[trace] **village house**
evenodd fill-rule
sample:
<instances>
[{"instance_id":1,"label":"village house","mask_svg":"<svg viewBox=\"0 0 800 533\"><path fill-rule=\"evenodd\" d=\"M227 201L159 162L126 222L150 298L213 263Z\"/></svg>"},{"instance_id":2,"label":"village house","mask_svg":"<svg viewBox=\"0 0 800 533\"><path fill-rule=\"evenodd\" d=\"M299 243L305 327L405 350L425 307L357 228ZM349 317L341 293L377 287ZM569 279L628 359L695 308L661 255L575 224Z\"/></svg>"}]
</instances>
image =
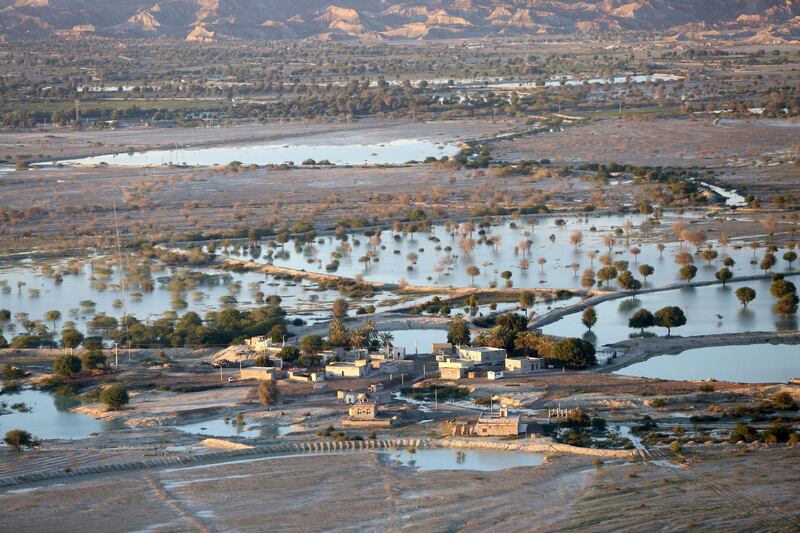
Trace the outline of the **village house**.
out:
<instances>
[{"instance_id":1,"label":"village house","mask_svg":"<svg viewBox=\"0 0 800 533\"><path fill-rule=\"evenodd\" d=\"M507 354L505 349L480 346L482 347L458 347L457 352L458 358L474 361L475 363L482 364L490 364L501 363L506 359Z\"/></svg>"},{"instance_id":2,"label":"village house","mask_svg":"<svg viewBox=\"0 0 800 533\"><path fill-rule=\"evenodd\" d=\"M368 361L363 360L349 362L337 361L329 363L325 366L325 376L333 378L356 378L366 376L369 370Z\"/></svg>"},{"instance_id":3,"label":"village house","mask_svg":"<svg viewBox=\"0 0 800 533\"><path fill-rule=\"evenodd\" d=\"M288 378L290 381L305 382L320 382L324 381L324 374L316 372L312 372L296 370L292 370L288 372Z\"/></svg>"},{"instance_id":4,"label":"village house","mask_svg":"<svg viewBox=\"0 0 800 533\"><path fill-rule=\"evenodd\" d=\"M540 358L528 357L523 357L521 358L509 358L505 359L505 372L512 374L525 374L540 371L544 368L544 360Z\"/></svg>"},{"instance_id":5,"label":"village house","mask_svg":"<svg viewBox=\"0 0 800 533\"><path fill-rule=\"evenodd\" d=\"M455 355L455 346L450 343L433 343L431 353L434 355L451 356Z\"/></svg>"},{"instance_id":6,"label":"village house","mask_svg":"<svg viewBox=\"0 0 800 533\"><path fill-rule=\"evenodd\" d=\"M386 347L382 347L379 352L370 354L370 358L374 360L388 360L401 361L406 359L406 351L405 347L399 347L390 346Z\"/></svg>"},{"instance_id":7,"label":"village house","mask_svg":"<svg viewBox=\"0 0 800 533\"><path fill-rule=\"evenodd\" d=\"M440 373L440 378L447 380L458 380L463 378L469 370L473 368L475 364L474 361L463 359L443 358L437 362Z\"/></svg>"},{"instance_id":8,"label":"village house","mask_svg":"<svg viewBox=\"0 0 800 533\"><path fill-rule=\"evenodd\" d=\"M499 413L483 413L479 416L478 420L473 429L474 434L480 436L515 436L527 432L527 425L521 423L519 415L509 415L507 406L501 406Z\"/></svg>"},{"instance_id":9,"label":"village house","mask_svg":"<svg viewBox=\"0 0 800 533\"><path fill-rule=\"evenodd\" d=\"M396 374L400 372L400 362L395 360L371 360L369 366L371 373L392 374Z\"/></svg>"},{"instance_id":10,"label":"village house","mask_svg":"<svg viewBox=\"0 0 800 533\"><path fill-rule=\"evenodd\" d=\"M246 380L253 379L269 381L275 379L275 367L264 367L252 366L250 367L244 367L240 369L240 380Z\"/></svg>"},{"instance_id":11,"label":"village house","mask_svg":"<svg viewBox=\"0 0 800 533\"><path fill-rule=\"evenodd\" d=\"M264 352L276 353L280 351L282 347L275 344L271 338L262 335L249 338L245 340L245 345L257 353L266 353Z\"/></svg>"},{"instance_id":12,"label":"village house","mask_svg":"<svg viewBox=\"0 0 800 533\"><path fill-rule=\"evenodd\" d=\"M351 404L348 410L348 417L353 420L371 421L376 419L378 412L378 404L377 400L370 397L364 393L360 393L355 402Z\"/></svg>"}]
</instances>

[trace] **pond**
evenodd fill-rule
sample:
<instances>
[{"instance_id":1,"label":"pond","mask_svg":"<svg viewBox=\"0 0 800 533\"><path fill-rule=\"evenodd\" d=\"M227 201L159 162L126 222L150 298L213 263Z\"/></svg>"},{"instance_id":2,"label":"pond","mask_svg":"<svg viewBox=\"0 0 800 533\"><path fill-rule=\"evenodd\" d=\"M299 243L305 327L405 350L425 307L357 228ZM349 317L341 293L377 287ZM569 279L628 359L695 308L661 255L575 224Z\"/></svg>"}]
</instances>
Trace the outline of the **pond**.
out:
<instances>
[{"instance_id":1,"label":"pond","mask_svg":"<svg viewBox=\"0 0 800 533\"><path fill-rule=\"evenodd\" d=\"M650 287L679 282L679 265L674 261L677 253L688 252L698 270L694 281L713 280L726 254L737 262L731 269L735 277L762 273L757 264L764 252L763 247L755 251L741 245L746 243L730 244L724 248L712 241L718 256L709 262L702 259L691 245L665 242L665 249L660 253L657 245L660 240L669 240L671 235L659 237L650 225L642 225L643 215L598 215L590 217L542 217L525 220L504 220L486 227L459 225L433 225L430 232L422 233L405 228L397 234L387 229L372 237L360 232L349 234L346 241L331 237L320 237L310 244L290 244L271 248L269 241L262 242L262 252L254 261L311 272L335 274L351 278L358 275L369 281L396 283L401 279L413 285L450 287L479 286L506 286L505 271L514 287L579 288L583 269L601 267L600 258L607 253L613 261L626 260L635 277ZM630 241L618 234L610 250L602 241L605 236L624 227L627 222L632 226ZM212 247L217 254L244 260L241 247L223 247L216 244ZM644 280L638 270L643 263L654 267L654 273ZM569 241L575 232L580 232L581 242L576 246ZM788 264L781 260L779 251L777 270L783 270ZM671 224L676 219L666 215L662 224ZM694 219L686 217L687 228L692 228ZM471 266L479 270L473 277L468 271Z\"/></svg>"},{"instance_id":2,"label":"pond","mask_svg":"<svg viewBox=\"0 0 800 533\"><path fill-rule=\"evenodd\" d=\"M772 307L776 300L769 292L771 280L756 280L732 284L680 289L648 294L601 303L595 307L599 320L590 334L581 323L581 313L571 314L554 323L543 327L543 333L551 335L581 337L599 346L628 339L639 332L628 327L628 321L631 315L642 307L654 312L666 306L679 306L687 316L687 325L672 329L672 335L687 336L755 331L780 331L797 329L799 324L796 315L786 318L773 312ZM737 287L748 286L756 290L757 298L744 309L736 297L735 292ZM665 328L648 329L646 334L666 335Z\"/></svg>"},{"instance_id":3,"label":"pond","mask_svg":"<svg viewBox=\"0 0 800 533\"><path fill-rule=\"evenodd\" d=\"M432 344L437 343L443 343L447 342L447 330L423 329L406 329L404 330L392 330L388 332L393 335L394 339L392 342L394 346L405 347L407 355L412 355L422 353L431 353Z\"/></svg>"},{"instance_id":4,"label":"pond","mask_svg":"<svg viewBox=\"0 0 800 533\"><path fill-rule=\"evenodd\" d=\"M57 163L80 165L90 165L105 164L113 166L153 166L171 164L194 166L226 165L233 161L237 161L244 165L277 165L289 163L299 165L308 159L318 162L326 160L335 165L356 165L401 164L411 161L421 161L430 156L438 158L456 155L461 148L455 145L416 139L403 139L377 144L314 144L304 145L258 144L218 146L203 148L174 149L101 155L60 161Z\"/></svg>"},{"instance_id":5,"label":"pond","mask_svg":"<svg viewBox=\"0 0 800 533\"><path fill-rule=\"evenodd\" d=\"M0 415L0 435L12 429L21 429L29 432L39 439L80 439L89 437L93 434L106 432L126 427L120 422L109 422L97 420L87 415L73 412L69 410L80 405L79 401L61 396L54 396L46 392L34 389L24 389L18 393L0 395L0 402L7 404L6 409L11 411L11 414ZM30 410L26 412L10 407L23 402Z\"/></svg>"},{"instance_id":6,"label":"pond","mask_svg":"<svg viewBox=\"0 0 800 533\"><path fill-rule=\"evenodd\" d=\"M662 355L628 366L613 373L621 375L681 381L694 381L706 379L744 383L784 383L793 378L800 377L800 346L794 345L753 344L749 345L709 347L688 350L676 355Z\"/></svg>"},{"instance_id":7,"label":"pond","mask_svg":"<svg viewBox=\"0 0 800 533\"><path fill-rule=\"evenodd\" d=\"M283 436L293 432L291 428L287 426L282 426L272 423L265 423L261 424L247 423L240 425L236 423L235 419L219 419L174 426L170 426L170 428L193 434L221 437L273 438Z\"/></svg>"},{"instance_id":8,"label":"pond","mask_svg":"<svg viewBox=\"0 0 800 533\"><path fill-rule=\"evenodd\" d=\"M413 454L407 448L393 453L382 453L385 461L390 465L413 467L420 471L455 470L494 471L517 467L528 467L541 465L544 461L543 454L535 453L489 450L466 450L443 448L417 448Z\"/></svg>"}]
</instances>

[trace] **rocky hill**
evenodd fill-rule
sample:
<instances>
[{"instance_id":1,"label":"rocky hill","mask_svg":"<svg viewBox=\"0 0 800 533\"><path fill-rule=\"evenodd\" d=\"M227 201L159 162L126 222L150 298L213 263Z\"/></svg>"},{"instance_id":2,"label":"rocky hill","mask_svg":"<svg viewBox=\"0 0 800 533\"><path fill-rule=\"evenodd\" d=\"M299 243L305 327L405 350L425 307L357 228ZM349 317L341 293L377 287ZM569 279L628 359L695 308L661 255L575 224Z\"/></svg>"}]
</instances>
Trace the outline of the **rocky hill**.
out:
<instances>
[{"instance_id":1,"label":"rocky hill","mask_svg":"<svg viewBox=\"0 0 800 533\"><path fill-rule=\"evenodd\" d=\"M800 40L800 0L332 0L240 0L0 0L0 33L5 39L36 38L50 35L144 37L159 36L203 42L228 39L302 39L379 41L389 39L474 38L488 36L541 35L568 33L590 33L627 30L650 32L670 32L683 35L701 32L739 32L760 40L777 42Z\"/></svg>"}]
</instances>

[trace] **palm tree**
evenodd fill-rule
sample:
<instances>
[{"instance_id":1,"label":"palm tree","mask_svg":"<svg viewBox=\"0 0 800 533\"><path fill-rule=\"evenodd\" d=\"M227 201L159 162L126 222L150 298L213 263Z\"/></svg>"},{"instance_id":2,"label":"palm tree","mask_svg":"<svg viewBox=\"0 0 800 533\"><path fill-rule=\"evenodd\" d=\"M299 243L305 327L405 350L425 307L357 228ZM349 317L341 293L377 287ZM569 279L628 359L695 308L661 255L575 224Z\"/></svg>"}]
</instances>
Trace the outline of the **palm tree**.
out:
<instances>
[{"instance_id":1,"label":"palm tree","mask_svg":"<svg viewBox=\"0 0 800 533\"><path fill-rule=\"evenodd\" d=\"M377 330L375 326L374 320L370 319L366 319L363 324L362 328L367 337L367 341L370 342L377 339L378 335Z\"/></svg>"},{"instance_id":2,"label":"palm tree","mask_svg":"<svg viewBox=\"0 0 800 533\"><path fill-rule=\"evenodd\" d=\"M394 337L392 333L387 331L388 332L379 332L378 337L382 347L387 348L392 347L393 343Z\"/></svg>"}]
</instances>

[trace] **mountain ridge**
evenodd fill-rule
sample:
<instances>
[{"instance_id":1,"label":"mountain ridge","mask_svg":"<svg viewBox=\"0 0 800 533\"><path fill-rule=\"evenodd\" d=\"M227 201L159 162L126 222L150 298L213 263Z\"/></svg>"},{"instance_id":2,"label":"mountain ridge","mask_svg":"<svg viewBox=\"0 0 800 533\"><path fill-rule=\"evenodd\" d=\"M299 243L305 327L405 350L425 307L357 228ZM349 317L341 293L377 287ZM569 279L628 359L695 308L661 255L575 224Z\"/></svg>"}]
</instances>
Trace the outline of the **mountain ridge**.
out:
<instances>
[{"instance_id":1,"label":"mountain ridge","mask_svg":"<svg viewBox=\"0 0 800 533\"><path fill-rule=\"evenodd\" d=\"M707 31L743 31L769 39L788 41L800 41L800 0L394 0L215 0L28 0L0 0L0 35L11 39L90 35L113 37L162 37L201 41L233 39L347 39L369 41L393 39L474 38L498 36L572 34L587 34L612 31L677 32L682 28L701 28Z\"/></svg>"}]
</instances>

